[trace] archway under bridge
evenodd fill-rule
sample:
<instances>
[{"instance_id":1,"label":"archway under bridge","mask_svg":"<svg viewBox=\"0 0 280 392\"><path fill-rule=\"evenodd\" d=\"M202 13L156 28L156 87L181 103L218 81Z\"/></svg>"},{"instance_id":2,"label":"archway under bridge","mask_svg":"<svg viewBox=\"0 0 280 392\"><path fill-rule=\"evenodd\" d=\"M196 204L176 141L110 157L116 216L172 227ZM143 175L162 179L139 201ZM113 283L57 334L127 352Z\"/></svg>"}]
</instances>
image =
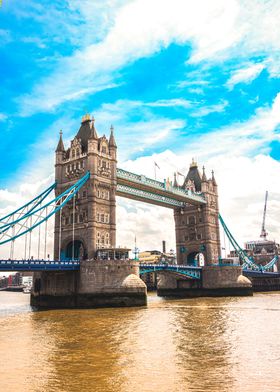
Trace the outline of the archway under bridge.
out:
<instances>
[{"instance_id":1,"label":"archway under bridge","mask_svg":"<svg viewBox=\"0 0 280 392\"><path fill-rule=\"evenodd\" d=\"M117 196L116 200L117 202L116 214L117 220L117 243L121 245L131 245L132 250L134 250L136 236L136 246L140 251L157 250L162 251L162 240L166 241L166 250L167 254L171 249L176 249L175 223L172 209L152 204L147 201L139 201Z\"/></svg>"}]
</instances>

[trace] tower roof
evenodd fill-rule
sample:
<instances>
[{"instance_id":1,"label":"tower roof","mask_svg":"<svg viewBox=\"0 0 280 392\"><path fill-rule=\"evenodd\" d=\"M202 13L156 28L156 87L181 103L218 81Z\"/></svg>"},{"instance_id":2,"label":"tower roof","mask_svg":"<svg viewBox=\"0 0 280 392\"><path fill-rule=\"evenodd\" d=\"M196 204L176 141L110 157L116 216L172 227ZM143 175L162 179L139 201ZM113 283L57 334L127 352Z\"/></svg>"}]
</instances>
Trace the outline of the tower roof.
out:
<instances>
[{"instance_id":1,"label":"tower roof","mask_svg":"<svg viewBox=\"0 0 280 392\"><path fill-rule=\"evenodd\" d=\"M56 152L65 152L65 150L63 141L62 136L62 129L60 132L60 136L58 144L56 150Z\"/></svg>"},{"instance_id":2,"label":"tower roof","mask_svg":"<svg viewBox=\"0 0 280 392\"><path fill-rule=\"evenodd\" d=\"M191 180L194 182L194 183L196 191L200 192L201 190L201 179L202 181L201 175L198 169L197 163L193 160L192 161L189 171L186 178L185 177L184 188L190 179Z\"/></svg>"},{"instance_id":3,"label":"tower roof","mask_svg":"<svg viewBox=\"0 0 280 392\"><path fill-rule=\"evenodd\" d=\"M86 115L82 117L82 120L80 128L76 136L77 138L81 139L81 144L84 151L88 150L87 149L88 140L93 137L97 138L97 134L94 125L94 118L92 121L89 114L86 114ZM92 123L93 121L93 125Z\"/></svg>"},{"instance_id":4,"label":"tower roof","mask_svg":"<svg viewBox=\"0 0 280 392\"><path fill-rule=\"evenodd\" d=\"M114 129L112 125L111 126L110 130L111 130L109 141L109 146L112 147L117 147L116 142L114 136Z\"/></svg>"}]
</instances>

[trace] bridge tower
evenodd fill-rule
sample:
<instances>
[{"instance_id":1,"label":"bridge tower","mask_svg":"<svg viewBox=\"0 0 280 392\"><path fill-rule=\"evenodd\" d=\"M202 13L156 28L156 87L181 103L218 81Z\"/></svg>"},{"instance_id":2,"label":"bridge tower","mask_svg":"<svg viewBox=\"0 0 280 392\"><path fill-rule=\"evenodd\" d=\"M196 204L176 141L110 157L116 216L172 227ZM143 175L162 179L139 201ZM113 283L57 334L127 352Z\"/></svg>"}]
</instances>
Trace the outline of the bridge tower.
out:
<instances>
[{"instance_id":1,"label":"bridge tower","mask_svg":"<svg viewBox=\"0 0 280 392\"><path fill-rule=\"evenodd\" d=\"M207 204L199 206L192 205L188 205L184 208L178 208L174 210L174 215L175 223L177 256L178 264L184 264L197 265L198 259L203 255L205 265L210 265L217 264L220 256L220 241L219 224L218 189L213 170L211 179L207 179L204 166L202 176L199 170L196 162L193 160L190 166L189 171L181 188L194 192L202 192L206 198Z\"/></svg>"},{"instance_id":2,"label":"bridge tower","mask_svg":"<svg viewBox=\"0 0 280 392\"><path fill-rule=\"evenodd\" d=\"M72 185L89 170L90 178L75 198L63 208L61 214L56 214L55 221L54 256L56 260L68 258L93 259L98 248L116 247L116 179L117 147L114 137L112 125L109 141L105 135L99 138L95 126L94 119L87 114L82 119L81 125L69 148L65 149L61 132L56 152L55 177L57 184L56 195L60 194Z\"/></svg>"}]
</instances>

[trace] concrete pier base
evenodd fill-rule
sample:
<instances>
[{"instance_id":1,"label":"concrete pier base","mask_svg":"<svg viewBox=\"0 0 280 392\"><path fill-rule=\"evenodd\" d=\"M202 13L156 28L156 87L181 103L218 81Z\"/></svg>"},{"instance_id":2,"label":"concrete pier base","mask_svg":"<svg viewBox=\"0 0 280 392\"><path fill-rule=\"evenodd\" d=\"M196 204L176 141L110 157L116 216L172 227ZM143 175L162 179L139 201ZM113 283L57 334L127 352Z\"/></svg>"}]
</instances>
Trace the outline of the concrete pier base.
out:
<instances>
[{"instance_id":1,"label":"concrete pier base","mask_svg":"<svg viewBox=\"0 0 280 392\"><path fill-rule=\"evenodd\" d=\"M34 273L33 286L31 297L31 305L38 308L83 308L116 307L143 306L147 304L147 291L146 286L143 281L139 278L139 268L138 263L129 261L111 260L93 260L89 261L81 261L80 271L54 272L38 272Z\"/></svg>"},{"instance_id":2,"label":"concrete pier base","mask_svg":"<svg viewBox=\"0 0 280 392\"><path fill-rule=\"evenodd\" d=\"M158 283L158 295L162 296L186 298L197 297L229 296L248 296L253 294L252 284L249 279L242 275L242 268L238 266L207 266L202 268L202 280L200 281L182 278L170 273L165 275L161 274Z\"/></svg>"}]
</instances>

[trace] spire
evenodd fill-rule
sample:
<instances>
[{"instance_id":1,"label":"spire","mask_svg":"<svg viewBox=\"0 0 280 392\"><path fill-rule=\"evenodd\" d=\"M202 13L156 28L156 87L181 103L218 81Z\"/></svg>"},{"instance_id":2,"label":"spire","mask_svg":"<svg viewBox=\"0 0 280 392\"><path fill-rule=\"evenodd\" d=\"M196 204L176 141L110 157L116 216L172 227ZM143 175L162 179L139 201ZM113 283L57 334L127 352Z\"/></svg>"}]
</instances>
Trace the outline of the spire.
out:
<instances>
[{"instance_id":1,"label":"spire","mask_svg":"<svg viewBox=\"0 0 280 392\"><path fill-rule=\"evenodd\" d=\"M207 179L205 172L205 166L203 166L203 170L202 179L203 182L208 180Z\"/></svg>"},{"instance_id":2,"label":"spire","mask_svg":"<svg viewBox=\"0 0 280 392\"><path fill-rule=\"evenodd\" d=\"M90 130L89 139L98 139L97 133L95 127L95 120L93 116L92 117L90 125Z\"/></svg>"},{"instance_id":3,"label":"spire","mask_svg":"<svg viewBox=\"0 0 280 392\"><path fill-rule=\"evenodd\" d=\"M63 142L62 135L63 133L61 129L59 133L60 135L60 136L58 144L56 150L56 152L65 152L64 144Z\"/></svg>"},{"instance_id":4,"label":"spire","mask_svg":"<svg viewBox=\"0 0 280 392\"><path fill-rule=\"evenodd\" d=\"M176 175L176 171L174 174L174 178L173 187L178 187L177 176Z\"/></svg>"},{"instance_id":5,"label":"spire","mask_svg":"<svg viewBox=\"0 0 280 392\"><path fill-rule=\"evenodd\" d=\"M110 129L111 131L109 141L109 147L115 147L115 148L117 147L114 136L114 129L112 125L111 125Z\"/></svg>"},{"instance_id":6,"label":"spire","mask_svg":"<svg viewBox=\"0 0 280 392\"><path fill-rule=\"evenodd\" d=\"M212 179L213 185L217 185L214 175L214 171L212 169Z\"/></svg>"}]
</instances>

